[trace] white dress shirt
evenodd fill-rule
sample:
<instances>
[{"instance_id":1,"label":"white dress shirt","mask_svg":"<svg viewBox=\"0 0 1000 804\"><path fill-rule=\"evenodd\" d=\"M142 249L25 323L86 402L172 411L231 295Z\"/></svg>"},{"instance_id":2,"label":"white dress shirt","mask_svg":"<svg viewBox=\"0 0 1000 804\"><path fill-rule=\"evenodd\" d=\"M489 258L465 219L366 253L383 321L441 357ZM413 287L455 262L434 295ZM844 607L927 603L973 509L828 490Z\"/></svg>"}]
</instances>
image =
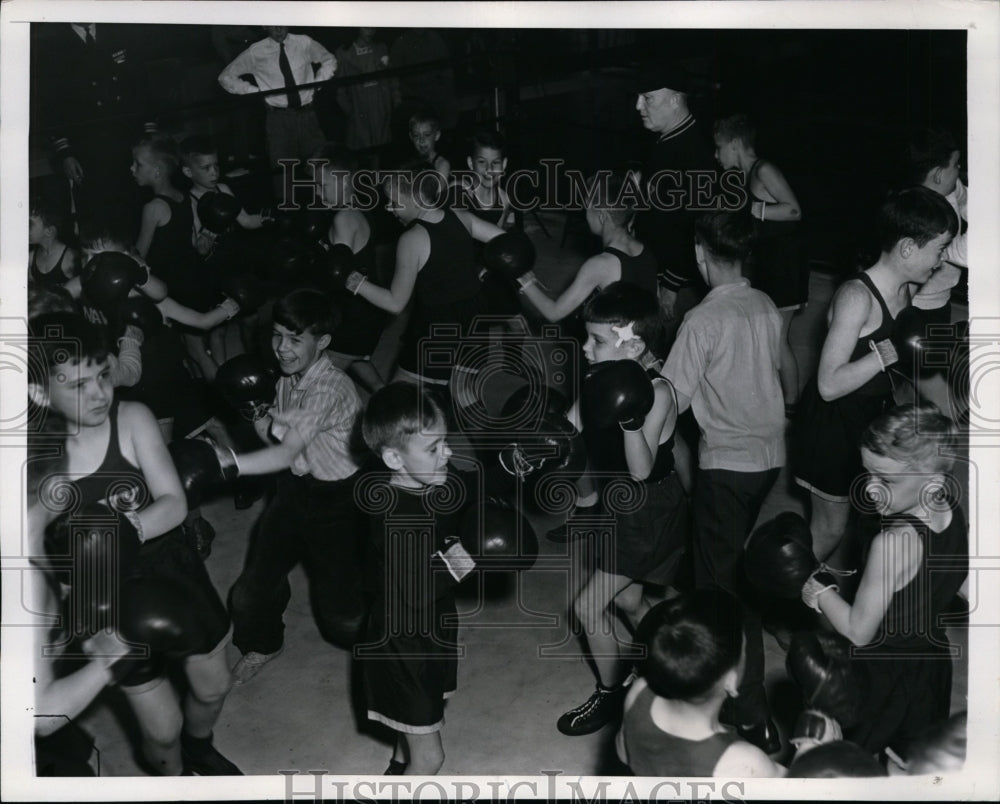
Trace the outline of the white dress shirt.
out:
<instances>
[{"instance_id":1,"label":"white dress shirt","mask_svg":"<svg viewBox=\"0 0 1000 804\"><path fill-rule=\"evenodd\" d=\"M284 88L286 83L279 67L280 48L283 43L297 86L326 80L333 76L337 65L335 57L320 44L308 36L289 33L281 44L268 37L253 44L234 59L219 75L218 81L225 90L233 94L247 94ZM275 94L265 97L266 104L278 108L288 108L288 95ZM298 88L298 92L303 106L312 102L314 90ZM239 77L246 74L252 75L257 83L257 87ZM314 71L314 63L319 65Z\"/></svg>"}]
</instances>

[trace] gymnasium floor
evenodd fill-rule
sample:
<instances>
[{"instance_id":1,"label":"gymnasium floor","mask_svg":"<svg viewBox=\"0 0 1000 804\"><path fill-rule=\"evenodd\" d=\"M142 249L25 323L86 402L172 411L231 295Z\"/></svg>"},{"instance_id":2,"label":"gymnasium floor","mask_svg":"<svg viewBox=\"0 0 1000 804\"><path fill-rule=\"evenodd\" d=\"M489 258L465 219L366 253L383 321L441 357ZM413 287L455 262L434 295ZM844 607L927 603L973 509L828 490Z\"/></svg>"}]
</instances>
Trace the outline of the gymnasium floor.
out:
<instances>
[{"instance_id":1,"label":"gymnasium floor","mask_svg":"<svg viewBox=\"0 0 1000 804\"><path fill-rule=\"evenodd\" d=\"M561 735L554 724L562 712L583 702L594 688L594 676L583 660L567 614L576 585L581 582L579 548L556 544L540 536L552 521L535 520L541 551L552 569L524 572L520 591L483 599L473 584L458 603L465 616L459 635L466 654L459 667L459 690L448 704L443 738L446 755L442 775L534 775L550 769L569 775L612 775L622 771L614 755L612 726L588 736L572 738ZM285 652L245 686L233 688L214 733L217 746L247 774L275 774L281 771L324 770L331 774L373 775L382 773L392 752L391 733L369 727L356 691L360 685L349 654L322 641L310 614L305 575L299 568L292 575L293 596L285 615L286 637ZM113 691L104 694L80 721L96 738L102 776L141 775L133 755L135 728L123 698ZM218 531L207 567L223 597L241 570L250 527L262 511L263 501L242 512L227 497L205 507L204 513ZM792 324L792 341L804 383L814 369L835 279L821 270L812 271L809 306ZM539 253L536 273L552 287L562 286L589 251L581 238L569 237L561 248L562 218L544 218L550 238L529 218L528 229ZM768 690L775 717L785 735L795 714L796 695L784 673L784 656L771 634L764 633ZM788 475L783 472L763 507L762 520L785 510L803 511L800 497L792 495ZM955 670L952 711L966 708L967 677L964 648ZM950 629L951 642L966 646L966 631ZM395 331L387 332L382 351L389 352ZM502 400L501 381L493 388ZM239 653L230 646L232 663ZM788 745L779 759L788 759Z\"/></svg>"}]
</instances>

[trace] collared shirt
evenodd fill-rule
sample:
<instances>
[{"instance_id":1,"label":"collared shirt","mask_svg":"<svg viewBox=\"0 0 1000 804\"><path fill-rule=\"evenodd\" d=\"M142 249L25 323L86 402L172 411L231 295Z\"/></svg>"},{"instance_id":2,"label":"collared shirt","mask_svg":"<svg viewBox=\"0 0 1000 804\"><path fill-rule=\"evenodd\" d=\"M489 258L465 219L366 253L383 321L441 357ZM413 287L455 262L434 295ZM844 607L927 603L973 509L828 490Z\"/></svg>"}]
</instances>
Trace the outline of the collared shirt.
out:
<instances>
[{"instance_id":1,"label":"collared shirt","mask_svg":"<svg viewBox=\"0 0 1000 804\"><path fill-rule=\"evenodd\" d=\"M928 281L922 285L912 299L913 306L929 310L941 308L950 301L952 289L960 282L962 274L961 269L968 267L967 248L967 190L959 179L955 189L945 198L954 209L959 220L959 231L944 250L940 267L936 269Z\"/></svg>"},{"instance_id":2,"label":"collared shirt","mask_svg":"<svg viewBox=\"0 0 1000 804\"><path fill-rule=\"evenodd\" d=\"M308 36L289 33L281 44L268 37L253 44L234 59L219 75L218 81L226 91L235 94L247 94L284 88L285 82L279 66L280 46L284 44L286 54L296 82L298 86L328 79L333 76L337 65L335 57L320 44ZM276 108L288 108L288 96L284 94L276 94L265 97L265 103ZM300 89L299 94L303 106L312 102L314 89ZM239 77L246 74L253 75L257 86ZM314 62L319 65L314 74L313 69Z\"/></svg>"},{"instance_id":3,"label":"collared shirt","mask_svg":"<svg viewBox=\"0 0 1000 804\"><path fill-rule=\"evenodd\" d=\"M763 293L750 287L746 279L713 288L701 303L686 314L662 371L680 393L691 399L691 406L700 429L699 465L703 469L721 469L745 472L758 472L782 466L785 461L783 397L778 374L782 318L771 300Z\"/></svg>"},{"instance_id":4,"label":"collared shirt","mask_svg":"<svg viewBox=\"0 0 1000 804\"><path fill-rule=\"evenodd\" d=\"M347 478L359 468L350 451L350 440L355 421L362 408L361 400L352 381L344 372L333 365L325 353L296 380L285 375L278 380L275 403L269 411L272 419L270 433L280 442L290 429L294 429L307 445L294 459L291 466L292 473L298 476L310 475L317 479L331 481Z\"/></svg>"},{"instance_id":5,"label":"collared shirt","mask_svg":"<svg viewBox=\"0 0 1000 804\"><path fill-rule=\"evenodd\" d=\"M85 44L87 40L87 32L96 42L96 27L95 23L79 24L71 23L71 28Z\"/></svg>"}]
</instances>

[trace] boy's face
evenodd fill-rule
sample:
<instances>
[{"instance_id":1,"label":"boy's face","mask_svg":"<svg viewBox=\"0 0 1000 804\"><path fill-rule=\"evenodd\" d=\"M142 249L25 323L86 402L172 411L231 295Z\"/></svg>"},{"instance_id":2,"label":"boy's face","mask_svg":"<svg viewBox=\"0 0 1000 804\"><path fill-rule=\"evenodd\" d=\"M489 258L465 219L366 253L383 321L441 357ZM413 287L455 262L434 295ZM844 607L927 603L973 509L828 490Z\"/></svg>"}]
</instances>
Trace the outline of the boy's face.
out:
<instances>
[{"instance_id":1,"label":"boy's face","mask_svg":"<svg viewBox=\"0 0 1000 804\"><path fill-rule=\"evenodd\" d=\"M732 169L738 167L737 144L737 140L733 139L727 140L717 133L714 137L715 147L715 159L723 169Z\"/></svg>"},{"instance_id":2,"label":"boy's face","mask_svg":"<svg viewBox=\"0 0 1000 804\"><path fill-rule=\"evenodd\" d=\"M868 475L865 482L865 493L873 503L879 503L878 513L883 516L904 513L916 515L925 514L932 510L931 493L943 483L942 473L926 471L885 456L878 455L863 447L861 451L862 464Z\"/></svg>"},{"instance_id":3,"label":"boy's face","mask_svg":"<svg viewBox=\"0 0 1000 804\"><path fill-rule=\"evenodd\" d=\"M183 169L184 174L190 178L195 187L206 190L212 191L216 189L220 175L219 162L217 154L198 154L193 157Z\"/></svg>"},{"instance_id":4,"label":"boy's face","mask_svg":"<svg viewBox=\"0 0 1000 804\"><path fill-rule=\"evenodd\" d=\"M46 228L40 217L33 215L29 216L29 234L28 236L29 244L35 245L41 242Z\"/></svg>"},{"instance_id":5,"label":"boy's face","mask_svg":"<svg viewBox=\"0 0 1000 804\"><path fill-rule=\"evenodd\" d=\"M326 334L318 337L310 332L296 333L279 324L274 324L272 332L272 349L278 360L280 370L287 376L293 376L300 375L313 365L329 344L330 336Z\"/></svg>"},{"instance_id":6,"label":"boy's face","mask_svg":"<svg viewBox=\"0 0 1000 804\"><path fill-rule=\"evenodd\" d=\"M383 458L388 466L396 472L402 484L411 488L418 488L423 486L444 484L447 478L448 462L452 452L447 443L447 431L444 421L438 420L429 429L410 436L402 448L387 448L383 453Z\"/></svg>"},{"instance_id":7,"label":"boy's face","mask_svg":"<svg viewBox=\"0 0 1000 804\"><path fill-rule=\"evenodd\" d=\"M587 322L585 326L588 336L583 348L585 359L591 364L609 361L628 359L636 359L645 348L640 338L633 338L618 345L621 336L612 329L613 324Z\"/></svg>"},{"instance_id":8,"label":"boy's face","mask_svg":"<svg viewBox=\"0 0 1000 804\"><path fill-rule=\"evenodd\" d=\"M103 424L107 417L113 398L113 388L109 364L107 360L100 363L90 361L76 362L70 361L58 364L50 371L48 389L44 393L44 404L66 418L70 423L85 427L95 427Z\"/></svg>"},{"instance_id":9,"label":"boy's face","mask_svg":"<svg viewBox=\"0 0 1000 804\"><path fill-rule=\"evenodd\" d=\"M133 150L133 160L131 166L131 172L136 182L140 186L151 186L156 179L159 178L159 168L153 160L148 150L143 148Z\"/></svg>"},{"instance_id":10,"label":"boy's face","mask_svg":"<svg viewBox=\"0 0 1000 804\"><path fill-rule=\"evenodd\" d=\"M924 246L918 246L915 241L907 238L902 241L901 252L904 256L904 263L907 270L907 281L921 284L927 281L933 272L941 263L943 252L952 240L952 235L948 232L944 232L928 241Z\"/></svg>"},{"instance_id":11,"label":"boy's face","mask_svg":"<svg viewBox=\"0 0 1000 804\"><path fill-rule=\"evenodd\" d=\"M955 190L959 176L960 168L960 152L956 150L952 154L947 166L941 168L936 189L943 195L947 196Z\"/></svg>"},{"instance_id":12,"label":"boy's face","mask_svg":"<svg viewBox=\"0 0 1000 804\"><path fill-rule=\"evenodd\" d=\"M435 145L441 134L432 123L423 122L414 124L409 131L411 141L415 149L421 157L427 158L435 153Z\"/></svg>"},{"instance_id":13,"label":"boy's face","mask_svg":"<svg viewBox=\"0 0 1000 804\"><path fill-rule=\"evenodd\" d=\"M506 168L507 161L499 150L487 147L477 147L472 156L468 158L468 165L481 179L484 185L491 187L502 177Z\"/></svg>"}]
</instances>

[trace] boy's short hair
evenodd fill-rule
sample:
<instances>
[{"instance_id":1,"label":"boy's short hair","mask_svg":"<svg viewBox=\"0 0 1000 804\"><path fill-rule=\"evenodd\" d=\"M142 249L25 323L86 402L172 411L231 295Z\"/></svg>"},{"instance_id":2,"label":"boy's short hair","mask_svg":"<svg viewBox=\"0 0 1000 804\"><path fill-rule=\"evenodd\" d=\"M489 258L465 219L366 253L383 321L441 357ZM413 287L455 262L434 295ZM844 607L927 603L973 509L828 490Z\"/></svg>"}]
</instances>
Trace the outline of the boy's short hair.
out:
<instances>
[{"instance_id":1,"label":"boy's short hair","mask_svg":"<svg viewBox=\"0 0 1000 804\"><path fill-rule=\"evenodd\" d=\"M744 262L750 254L755 242L755 230L753 220L746 211L739 212L710 212L699 215L695 220L695 242L699 244L716 259L722 262Z\"/></svg>"},{"instance_id":2,"label":"boy's short hair","mask_svg":"<svg viewBox=\"0 0 1000 804\"><path fill-rule=\"evenodd\" d=\"M881 207L879 219L880 242L882 253L890 253L902 238L911 238L921 248L929 241L946 232L953 236L958 233L959 223L956 212L943 196L925 187L911 187L890 195Z\"/></svg>"},{"instance_id":3,"label":"boy's short hair","mask_svg":"<svg viewBox=\"0 0 1000 804\"><path fill-rule=\"evenodd\" d=\"M408 130L412 131L415 126L422 124L428 124L432 126L435 131L440 132L440 124L439 119L435 112L427 106L418 110L412 114L408 121Z\"/></svg>"},{"instance_id":4,"label":"boy's short hair","mask_svg":"<svg viewBox=\"0 0 1000 804\"><path fill-rule=\"evenodd\" d=\"M499 132L492 128L484 127L479 127L474 131L471 142L470 154L474 156L477 150L489 148L504 154L506 145L504 136Z\"/></svg>"},{"instance_id":5,"label":"boy's short hair","mask_svg":"<svg viewBox=\"0 0 1000 804\"><path fill-rule=\"evenodd\" d=\"M403 449L410 437L428 429L445 419L442 408L430 393L416 384L393 381L374 393L369 401L362 418L362 437L368 448L378 456L386 448Z\"/></svg>"},{"instance_id":6,"label":"boy's short hair","mask_svg":"<svg viewBox=\"0 0 1000 804\"><path fill-rule=\"evenodd\" d=\"M107 221L100 221L91 223L84 223L81 227L79 239L81 249L88 250L94 250L100 246L102 250L117 250L129 253L134 249L132 239L123 225Z\"/></svg>"},{"instance_id":7,"label":"boy's short hair","mask_svg":"<svg viewBox=\"0 0 1000 804\"><path fill-rule=\"evenodd\" d=\"M626 170L617 170L609 174L596 174L588 179L587 186L588 197L592 197L589 208L601 210L608 213L614 223L618 225L624 225L635 212L635 201L639 192L639 188L634 174ZM622 193L630 182L633 186L633 193Z\"/></svg>"},{"instance_id":8,"label":"boy's short hair","mask_svg":"<svg viewBox=\"0 0 1000 804\"><path fill-rule=\"evenodd\" d=\"M210 137L203 135L193 135L182 140L178 147L179 156L182 163L185 167L191 167L193 162L197 157L204 156L217 155L218 150L214 142Z\"/></svg>"},{"instance_id":9,"label":"boy's short hair","mask_svg":"<svg viewBox=\"0 0 1000 804\"><path fill-rule=\"evenodd\" d=\"M53 313L67 313L79 315L81 311L77 302L63 286L53 287L29 282L27 300L28 320L31 321L41 316Z\"/></svg>"},{"instance_id":10,"label":"boy's short hair","mask_svg":"<svg viewBox=\"0 0 1000 804\"><path fill-rule=\"evenodd\" d=\"M144 138L135 145L135 150L143 149L148 151L156 162L169 174L175 173L180 163L177 147L174 141L168 137L160 135Z\"/></svg>"},{"instance_id":11,"label":"boy's short hair","mask_svg":"<svg viewBox=\"0 0 1000 804\"><path fill-rule=\"evenodd\" d=\"M887 771L875 758L872 754L854 743L839 740L814 747L803 754L797 755L788 770L787 778L862 778L888 776Z\"/></svg>"},{"instance_id":12,"label":"boy's short hair","mask_svg":"<svg viewBox=\"0 0 1000 804\"><path fill-rule=\"evenodd\" d=\"M56 237L60 240L65 231L68 220L67 212L61 206L50 199L43 196L37 196L32 201L30 207L30 216L38 217L45 228L51 227L56 230Z\"/></svg>"},{"instance_id":13,"label":"boy's short hair","mask_svg":"<svg viewBox=\"0 0 1000 804\"><path fill-rule=\"evenodd\" d=\"M290 292L276 302L273 309L273 322L297 334L308 332L318 338L327 335L332 336L341 320L341 314L331 299L322 291L311 288L300 288Z\"/></svg>"},{"instance_id":14,"label":"boy's short hair","mask_svg":"<svg viewBox=\"0 0 1000 804\"><path fill-rule=\"evenodd\" d=\"M309 162L321 162L324 170L338 170L352 172L358 169L358 161L354 153L345 147L333 142L326 142L314 151L310 158Z\"/></svg>"},{"instance_id":15,"label":"boy's short hair","mask_svg":"<svg viewBox=\"0 0 1000 804\"><path fill-rule=\"evenodd\" d=\"M954 136L947 130L936 128L924 128L912 135L906 144L904 155L904 182L909 185L921 185L926 179L928 174L936 168L948 166L953 154L960 149Z\"/></svg>"},{"instance_id":16,"label":"boy's short hair","mask_svg":"<svg viewBox=\"0 0 1000 804\"><path fill-rule=\"evenodd\" d=\"M743 142L745 146L752 148L756 145L756 128L747 114L738 113L716 121L713 131L714 135L721 137L723 141L730 142L737 139Z\"/></svg>"},{"instance_id":17,"label":"boy's short hair","mask_svg":"<svg viewBox=\"0 0 1000 804\"><path fill-rule=\"evenodd\" d=\"M633 333L644 340L647 349L657 357L662 358L665 344L666 330L663 312L655 295L648 291L632 283L619 280L610 284L591 298L584 306L582 315L584 322L610 324L616 326L624 326L631 323Z\"/></svg>"},{"instance_id":18,"label":"boy's short hair","mask_svg":"<svg viewBox=\"0 0 1000 804\"><path fill-rule=\"evenodd\" d=\"M957 429L953 421L942 413L935 405L925 402L920 404L906 404L895 407L873 421L862 435L860 446L877 455L892 459L912 468L932 472L944 472L950 470L954 458L941 454L941 447L956 437Z\"/></svg>"},{"instance_id":19,"label":"boy's short hair","mask_svg":"<svg viewBox=\"0 0 1000 804\"><path fill-rule=\"evenodd\" d=\"M42 370L37 377L32 375L31 380L41 380L44 387L48 387L49 377L56 367L63 364L93 363L100 364L109 359L110 351L104 328L88 322L79 312L57 311L39 315L29 320L29 349L34 365Z\"/></svg>"},{"instance_id":20,"label":"boy's short hair","mask_svg":"<svg viewBox=\"0 0 1000 804\"><path fill-rule=\"evenodd\" d=\"M725 591L712 589L695 591L657 604L644 616L636 631L637 641L645 647L646 655L639 663L639 672L656 695L673 700L696 701L708 694L721 678L740 663L743 641L742 617L736 600Z\"/></svg>"}]
</instances>

